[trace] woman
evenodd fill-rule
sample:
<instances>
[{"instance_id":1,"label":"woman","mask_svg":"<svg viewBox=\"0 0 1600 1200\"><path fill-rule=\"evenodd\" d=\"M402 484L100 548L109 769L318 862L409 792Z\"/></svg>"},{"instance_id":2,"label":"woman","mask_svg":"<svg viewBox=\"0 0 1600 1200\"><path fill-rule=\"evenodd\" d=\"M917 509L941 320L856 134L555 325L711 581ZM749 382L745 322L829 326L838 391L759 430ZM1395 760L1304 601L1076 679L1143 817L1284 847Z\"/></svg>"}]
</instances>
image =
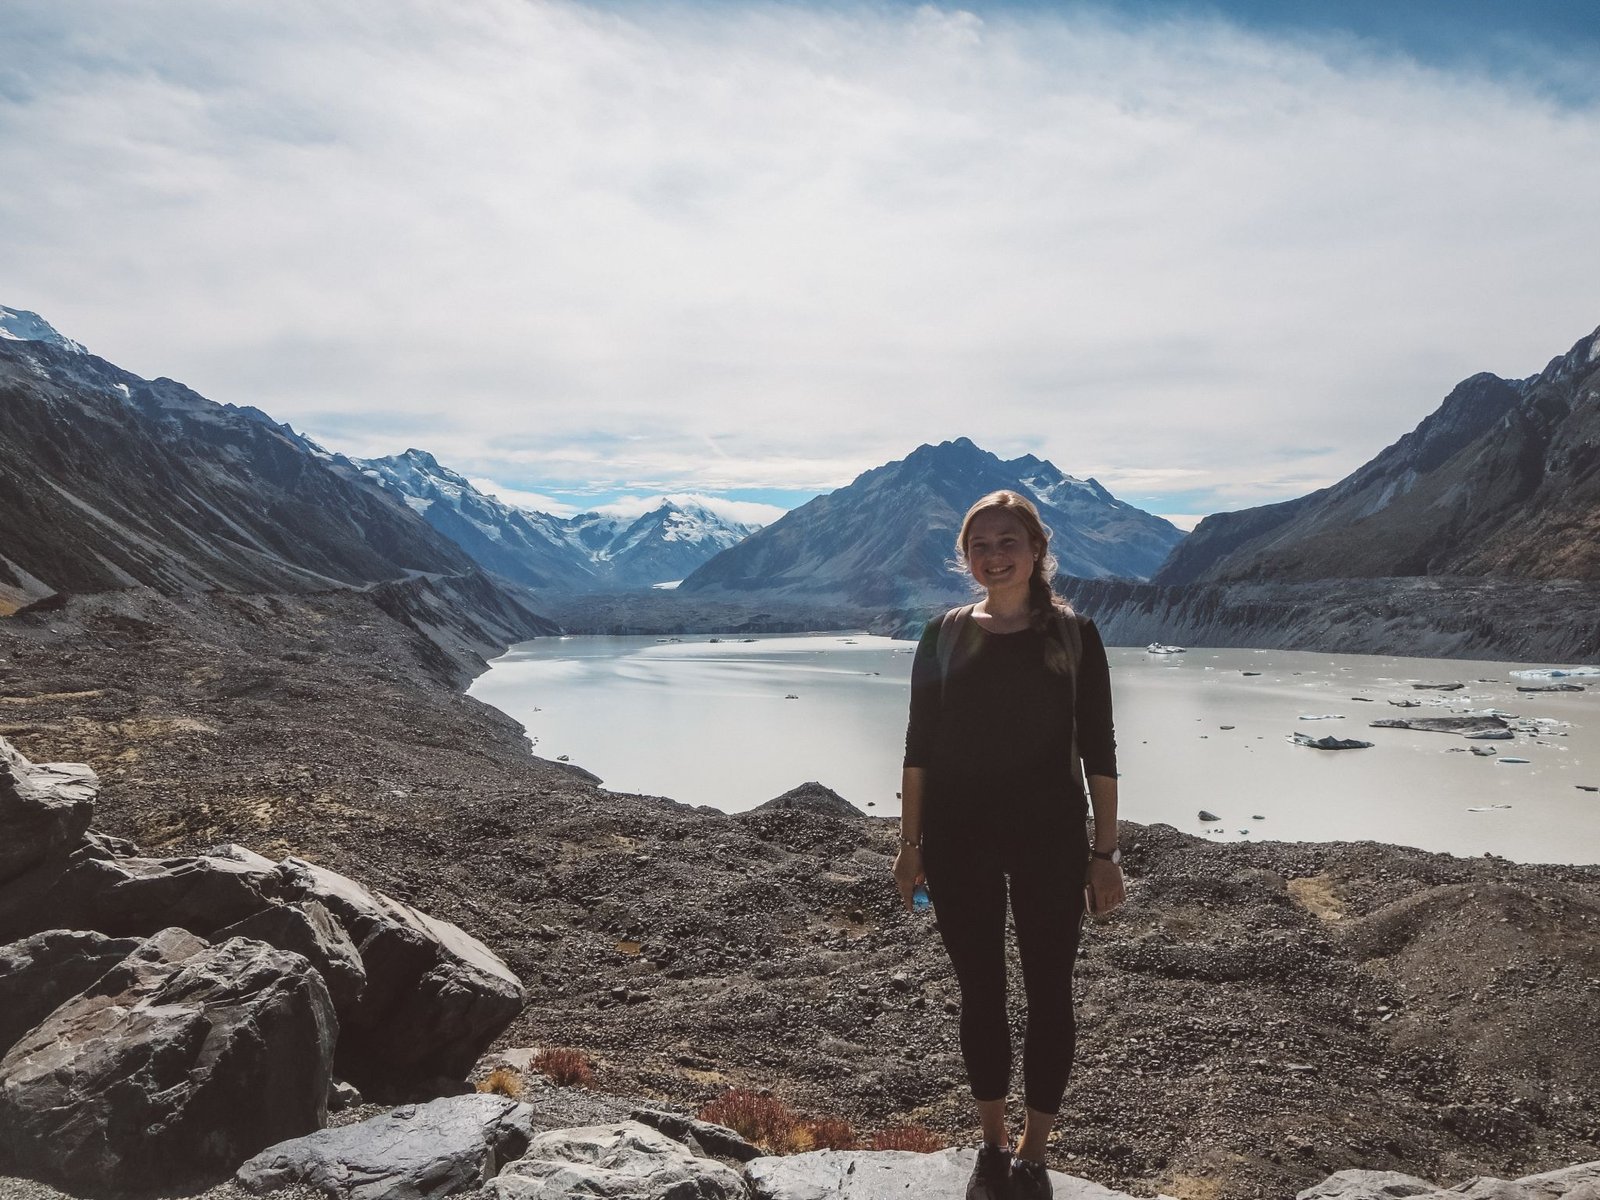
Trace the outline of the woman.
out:
<instances>
[{"instance_id":1,"label":"woman","mask_svg":"<svg viewBox=\"0 0 1600 1200\"><path fill-rule=\"evenodd\" d=\"M1071 976L1087 897L1097 915L1109 912L1125 899L1117 837L1116 761L1107 660L1096 628L1053 595L1050 583L1057 565L1035 506L1012 491L983 496L966 514L957 541L958 559L986 593L980 603L928 623L914 661L902 794L901 845L892 870L903 899L910 907L915 886L925 880L961 990L960 1042L985 1141L966 1194L969 1200L1034 1199L1052 1194L1043 1158L1073 1060L1075 1037ZM1008 890L1027 997L1027 1028L1023 1053L1026 1121L1013 1157L1005 1110L1011 1065L1005 979L1005 933ZM1090 805L1094 815L1092 843L1085 824Z\"/></svg>"}]
</instances>

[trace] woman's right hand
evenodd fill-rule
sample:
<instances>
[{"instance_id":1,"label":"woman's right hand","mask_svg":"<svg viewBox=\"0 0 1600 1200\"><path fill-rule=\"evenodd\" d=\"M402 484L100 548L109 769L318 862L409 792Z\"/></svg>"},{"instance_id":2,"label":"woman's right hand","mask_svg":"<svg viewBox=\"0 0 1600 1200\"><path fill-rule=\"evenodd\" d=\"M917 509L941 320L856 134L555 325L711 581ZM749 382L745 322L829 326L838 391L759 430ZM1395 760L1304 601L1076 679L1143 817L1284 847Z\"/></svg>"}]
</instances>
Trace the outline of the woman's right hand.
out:
<instances>
[{"instance_id":1,"label":"woman's right hand","mask_svg":"<svg viewBox=\"0 0 1600 1200\"><path fill-rule=\"evenodd\" d=\"M906 911L913 911L913 892L918 884L925 882L921 849L917 847L902 845L893 863L892 872Z\"/></svg>"}]
</instances>

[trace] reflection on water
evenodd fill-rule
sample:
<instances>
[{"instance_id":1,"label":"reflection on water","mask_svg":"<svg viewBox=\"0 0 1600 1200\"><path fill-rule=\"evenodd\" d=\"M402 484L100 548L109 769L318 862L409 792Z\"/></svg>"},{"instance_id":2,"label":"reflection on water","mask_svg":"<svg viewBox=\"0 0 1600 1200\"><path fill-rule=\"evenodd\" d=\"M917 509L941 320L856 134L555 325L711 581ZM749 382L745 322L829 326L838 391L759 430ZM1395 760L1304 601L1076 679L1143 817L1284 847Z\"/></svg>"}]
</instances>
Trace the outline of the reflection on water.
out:
<instances>
[{"instance_id":1,"label":"reflection on water","mask_svg":"<svg viewBox=\"0 0 1600 1200\"><path fill-rule=\"evenodd\" d=\"M1573 679L1583 692L1518 693L1513 664L1203 648L1169 656L1112 648L1123 815L1221 839L1380 840L1470 856L1490 851L1520 861L1600 862L1600 793L1580 789L1600 786L1600 680ZM599 775L610 790L649 793L732 811L746 810L806 780L819 780L875 816L895 814L912 645L862 634L739 639L616 637L541 639L514 647L475 683L471 694L523 722L542 757L565 756ZM1513 715L1513 739L1484 742L1441 733L1368 728L1372 719L1488 711ZM1372 741L1371 750L1319 751L1292 744L1296 732ZM1458 683L1457 690L1417 689L1415 683ZM1201 823L1202 808L1221 820Z\"/></svg>"}]
</instances>

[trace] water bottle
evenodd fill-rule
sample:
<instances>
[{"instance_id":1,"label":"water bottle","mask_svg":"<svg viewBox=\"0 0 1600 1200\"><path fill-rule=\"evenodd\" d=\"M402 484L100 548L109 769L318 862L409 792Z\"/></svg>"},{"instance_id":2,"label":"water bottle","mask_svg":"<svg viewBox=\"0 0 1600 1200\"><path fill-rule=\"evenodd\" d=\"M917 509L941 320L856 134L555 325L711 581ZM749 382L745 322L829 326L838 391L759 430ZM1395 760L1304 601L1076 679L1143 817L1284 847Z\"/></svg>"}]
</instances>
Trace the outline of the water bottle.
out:
<instances>
[{"instance_id":1,"label":"water bottle","mask_svg":"<svg viewBox=\"0 0 1600 1200\"><path fill-rule=\"evenodd\" d=\"M918 883L913 890L912 906L915 913L926 913L931 908L931 900L925 883Z\"/></svg>"}]
</instances>

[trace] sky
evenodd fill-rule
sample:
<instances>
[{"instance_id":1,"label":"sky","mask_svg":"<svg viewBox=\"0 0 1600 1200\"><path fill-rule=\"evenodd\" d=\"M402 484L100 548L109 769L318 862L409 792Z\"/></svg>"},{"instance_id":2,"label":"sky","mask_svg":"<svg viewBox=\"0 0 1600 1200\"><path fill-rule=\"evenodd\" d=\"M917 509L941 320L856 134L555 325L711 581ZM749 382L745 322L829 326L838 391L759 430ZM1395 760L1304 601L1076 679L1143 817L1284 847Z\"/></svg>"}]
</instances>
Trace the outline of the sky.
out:
<instances>
[{"instance_id":1,"label":"sky","mask_svg":"<svg viewBox=\"0 0 1600 1200\"><path fill-rule=\"evenodd\" d=\"M951 4L465 0L8 0L0 85L0 304L36 311L96 353L146 377L171 376L220 401L257 405L332 449L368 457L419 447L501 495L563 513L665 493L707 496L767 518L927 443L964 436L1007 458L1031 452L1187 527L1205 513L1286 499L1338 480L1409 430L1470 374L1531 375L1600 323L1600 17L1593 5L1475 0Z\"/></svg>"}]
</instances>

